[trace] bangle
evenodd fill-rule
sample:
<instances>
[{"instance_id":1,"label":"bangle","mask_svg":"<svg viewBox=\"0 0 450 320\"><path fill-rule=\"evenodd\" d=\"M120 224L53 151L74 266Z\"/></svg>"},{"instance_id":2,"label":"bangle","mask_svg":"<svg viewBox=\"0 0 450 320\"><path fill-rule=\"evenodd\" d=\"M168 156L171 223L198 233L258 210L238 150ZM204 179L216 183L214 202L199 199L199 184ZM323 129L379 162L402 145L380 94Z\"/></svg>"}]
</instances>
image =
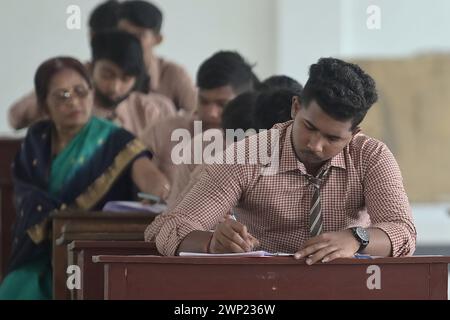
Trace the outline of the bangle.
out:
<instances>
[{"instance_id":1,"label":"bangle","mask_svg":"<svg viewBox=\"0 0 450 320\"><path fill-rule=\"evenodd\" d=\"M208 254L211 253L210 248L211 243L213 238L214 232L211 232L211 235L207 244L206 250L206 254L207 252Z\"/></svg>"}]
</instances>

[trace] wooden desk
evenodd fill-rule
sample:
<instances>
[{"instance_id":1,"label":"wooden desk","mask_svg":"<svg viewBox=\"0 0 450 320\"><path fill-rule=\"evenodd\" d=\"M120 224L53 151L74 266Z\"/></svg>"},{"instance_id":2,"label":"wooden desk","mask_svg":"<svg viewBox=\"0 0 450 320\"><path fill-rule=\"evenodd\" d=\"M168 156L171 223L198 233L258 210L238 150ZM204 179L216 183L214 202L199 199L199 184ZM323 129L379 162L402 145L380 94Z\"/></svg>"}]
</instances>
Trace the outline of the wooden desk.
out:
<instances>
[{"instance_id":1,"label":"wooden desk","mask_svg":"<svg viewBox=\"0 0 450 320\"><path fill-rule=\"evenodd\" d=\"M15 208L13 202L13 189L11 165L16 154L20 148L22 138L12 138L0 137L0 282L5 274L11 251L12 233L12 227L15 220Z\"/></svg>"},{"instance_id":2,"label":"wooden desk","mask_svg":"<svg viewBox=\"0 0 450 320\"><path fill-rule=\"evenodd\" d=\"M447 265L450 261L450 257L420 257L361 259L341 259L328 263L309 266L302 260L297 261L290 257L252 258L211 258L136 256L96 256L93 261L104 265L105 278L104 299L139 299L202 300L217 299L234 300L249 299L253 300L280 299L447 299ZM369 290L367 284L369 277L373 277L372 271L368 274L369 266L378 266L381 288Z\"/></svg>"},{"instance_id":3,"label":"wooden desk","mask_svg":"<svg viewBox=\"0 0 450 320\"><path fill-rule=\"evenodd\" d=\"M72 290L71 298L77 300L102 300L104 295L104 279L103 266L92 262L92 257L98 255L159 255L155 244L142 241L73 241L68 246L68 265L76 265L80 267L81 273L81 288L78 290Z\"/></svg>"},{"instance_id":4,"label":"wooden desk","mask_svg":"<svg viewBox=\"0 0 450 320\"><path fill-rule=\"evenodd\" d=\"M53 257L53 289L54 299L71 299L70 291L66 288L67 272L67 245L74 240L105 240L128 241L143 241L145 228L153 221L155 215L147 212L94 212L72 211L61 211L51 215L52 221Z\"/></svg>"}]
</instances>

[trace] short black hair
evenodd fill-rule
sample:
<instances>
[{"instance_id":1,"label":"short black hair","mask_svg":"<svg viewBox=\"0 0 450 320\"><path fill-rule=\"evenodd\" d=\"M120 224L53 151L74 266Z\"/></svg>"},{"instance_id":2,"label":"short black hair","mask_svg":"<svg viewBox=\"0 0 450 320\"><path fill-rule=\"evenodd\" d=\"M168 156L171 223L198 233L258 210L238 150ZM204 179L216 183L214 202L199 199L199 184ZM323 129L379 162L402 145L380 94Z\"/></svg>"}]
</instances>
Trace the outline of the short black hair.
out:
<instances>
[{"instance_id":1,"label":"short black hair","mask_svg":"<svg viewBox=\"0 0 450 320\"><path fill-rule=\"evenodd\" d=\"M316 101L323 111L333 118L340 121L345 121L352 120L352 130L364 119L367 112L373 104L377 101L378 97L375 82L372 77L365 73L358 65L350 63L334 58L322 58L315 64L311 65L309 73L309 78L306 83L300 99L303 105L307 107L312 100Z\"/></svg>"},{"instance_id":2,"label":"short black hair","mask_svg":"<svg viewBox=\"0 0 450 320\"><path fill-rule=\"evenodd\" d=\"M256 130L269 129L273 127L276 123L282 123L291 120L291 115L292 101L294 96L299 96L301 92L291 89L282 88L280 89L274 88L276 89L271 89L261 92L256 101L253 112L254 126Z\"/></svg>"},{"instance_id":3,"label":"short black hair","mask_svg":"<svg viewBox=\"0 0 450 320\"><path fill-rule=\"evenodd\" d=\"M257 76L252 72L252 67L239 53L231 51L219 51L202 63L197 73L197 86L201 89L213 89L229 85L237 95L238 94L248 91L254 90L259 83Z\"/></svg>"},{"instance_id":4,"label":"short black hair","mask_svg":"<svg viewBox=\"0 0 450 320\"><path fill-rule=\"evenodd\" d=\"M139 40L132 35L123 31L116 30L112 31L108 31L95 34L91 41L92 57L92 62L94 66L97 61L103 59L108 60L116 64L127 75L136 77L136 81L135 90L145 93L148 93L150 79L145 66L143 55L143 51Z\"/></svg>"},{"instance_id":5,"label":"short black hair","mask_svg":"<svg viewBox=\"0 0 450 320\"><path fill-rule=\"evenodd\" d=\"M258 95L257 91L249 91L243 93L239 95L225 105L222 115L222 129L232 129L234 130L241 129L245 131L254 127L253 124L253 108Z\"/></svg>"},{"instance_id":6,"label":"short black hair","mask_svg":"<svg viewBox=\"0 0 450 320\"><path fill-rule=\"evenodd\" d=\"M88 23L89 27L94 34L98 32L114 29L118 26L119 17L120 3L115 0L108 0L98 6L91 12Z\"/></svg>"},{"instance_id":7,"label":"short black hair","mask_svg":"<svg viewBox=\"0 0 450 320\"><path fill-rule=\"evenodd\" d=\"M160 9L150 2L138 0L129 0L131 1L126 1L121 4L120 15L120 19L124 19L139 27L150 29L156 33L159 34L161 30L163 18L163 15Z\"/></svg>"},{"instance_id":8,"label":"short black hair","mask_svg":"<svg viewBox=\"0 0 450 320\"><path fill-rule=\"evenodd\" d=\"M284 75L274 75L262 81L259 90L263 91L267 90L280 89L286 89L295 91L299 93L301 93L303 89L303 86L296 80L288 76Z\"/></svg>"}]
</instances>

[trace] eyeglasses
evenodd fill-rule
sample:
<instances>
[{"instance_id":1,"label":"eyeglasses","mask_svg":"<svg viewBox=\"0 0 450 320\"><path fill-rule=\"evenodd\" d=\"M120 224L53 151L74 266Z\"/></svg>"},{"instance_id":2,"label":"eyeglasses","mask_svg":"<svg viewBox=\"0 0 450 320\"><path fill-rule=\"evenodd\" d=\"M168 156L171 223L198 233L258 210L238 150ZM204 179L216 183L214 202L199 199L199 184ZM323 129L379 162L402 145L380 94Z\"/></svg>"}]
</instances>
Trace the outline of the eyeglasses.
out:
<instances>
[{"instance_id":1,"label":"eyeglasses","mask_svg":"<svg viewBox=\"0 0 450 320\"><path fill-rule=\"evenodd\" d=\"M60 105L64 105L68 103L74 96L78 97L79 99L83 99L87 97L90 91L90 89L85 86L81 85L79 85L74 87L73 86L72 90L63 89L59 89L52 93L51 95L53 98L56 104Z\"/></svg>"}]
</instances>

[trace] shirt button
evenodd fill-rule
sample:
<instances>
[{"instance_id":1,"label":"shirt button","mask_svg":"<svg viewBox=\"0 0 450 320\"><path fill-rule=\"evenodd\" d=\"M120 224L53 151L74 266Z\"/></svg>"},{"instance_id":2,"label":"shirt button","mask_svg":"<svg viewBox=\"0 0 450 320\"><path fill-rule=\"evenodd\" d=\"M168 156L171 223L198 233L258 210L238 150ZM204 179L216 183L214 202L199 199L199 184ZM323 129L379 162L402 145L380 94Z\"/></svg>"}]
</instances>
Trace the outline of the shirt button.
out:
<instances>
[{"instance_id":1,"label":"shirt button","mask_svg":"<svg viewBox=\"0 0 450 320\"><path fill-rule=\"evenodd\" d=\"M24 212L22 209L20 212L20 216L23 217L24 216Z\"/></svg>"},{"instance_id":2,"label":"shirt button","mask_svg":"<svg viewBox=\"0 0 450 320\"><path fill-rule=\"evenodd\" d=\"M37 206L37 211L40 212L42 211L42 206L40 205Z\"/></svg>"},{"instance_id":3,"label":"shirt button","mask_svg":"<svg viewBox=\"0 0 450 320\"><path fill-rule=\"evenodd\" d=\"M32 163L33 166L37 166L38 162L37 158L36 160L35 158Z\"/></svg>"}]
</instances>

